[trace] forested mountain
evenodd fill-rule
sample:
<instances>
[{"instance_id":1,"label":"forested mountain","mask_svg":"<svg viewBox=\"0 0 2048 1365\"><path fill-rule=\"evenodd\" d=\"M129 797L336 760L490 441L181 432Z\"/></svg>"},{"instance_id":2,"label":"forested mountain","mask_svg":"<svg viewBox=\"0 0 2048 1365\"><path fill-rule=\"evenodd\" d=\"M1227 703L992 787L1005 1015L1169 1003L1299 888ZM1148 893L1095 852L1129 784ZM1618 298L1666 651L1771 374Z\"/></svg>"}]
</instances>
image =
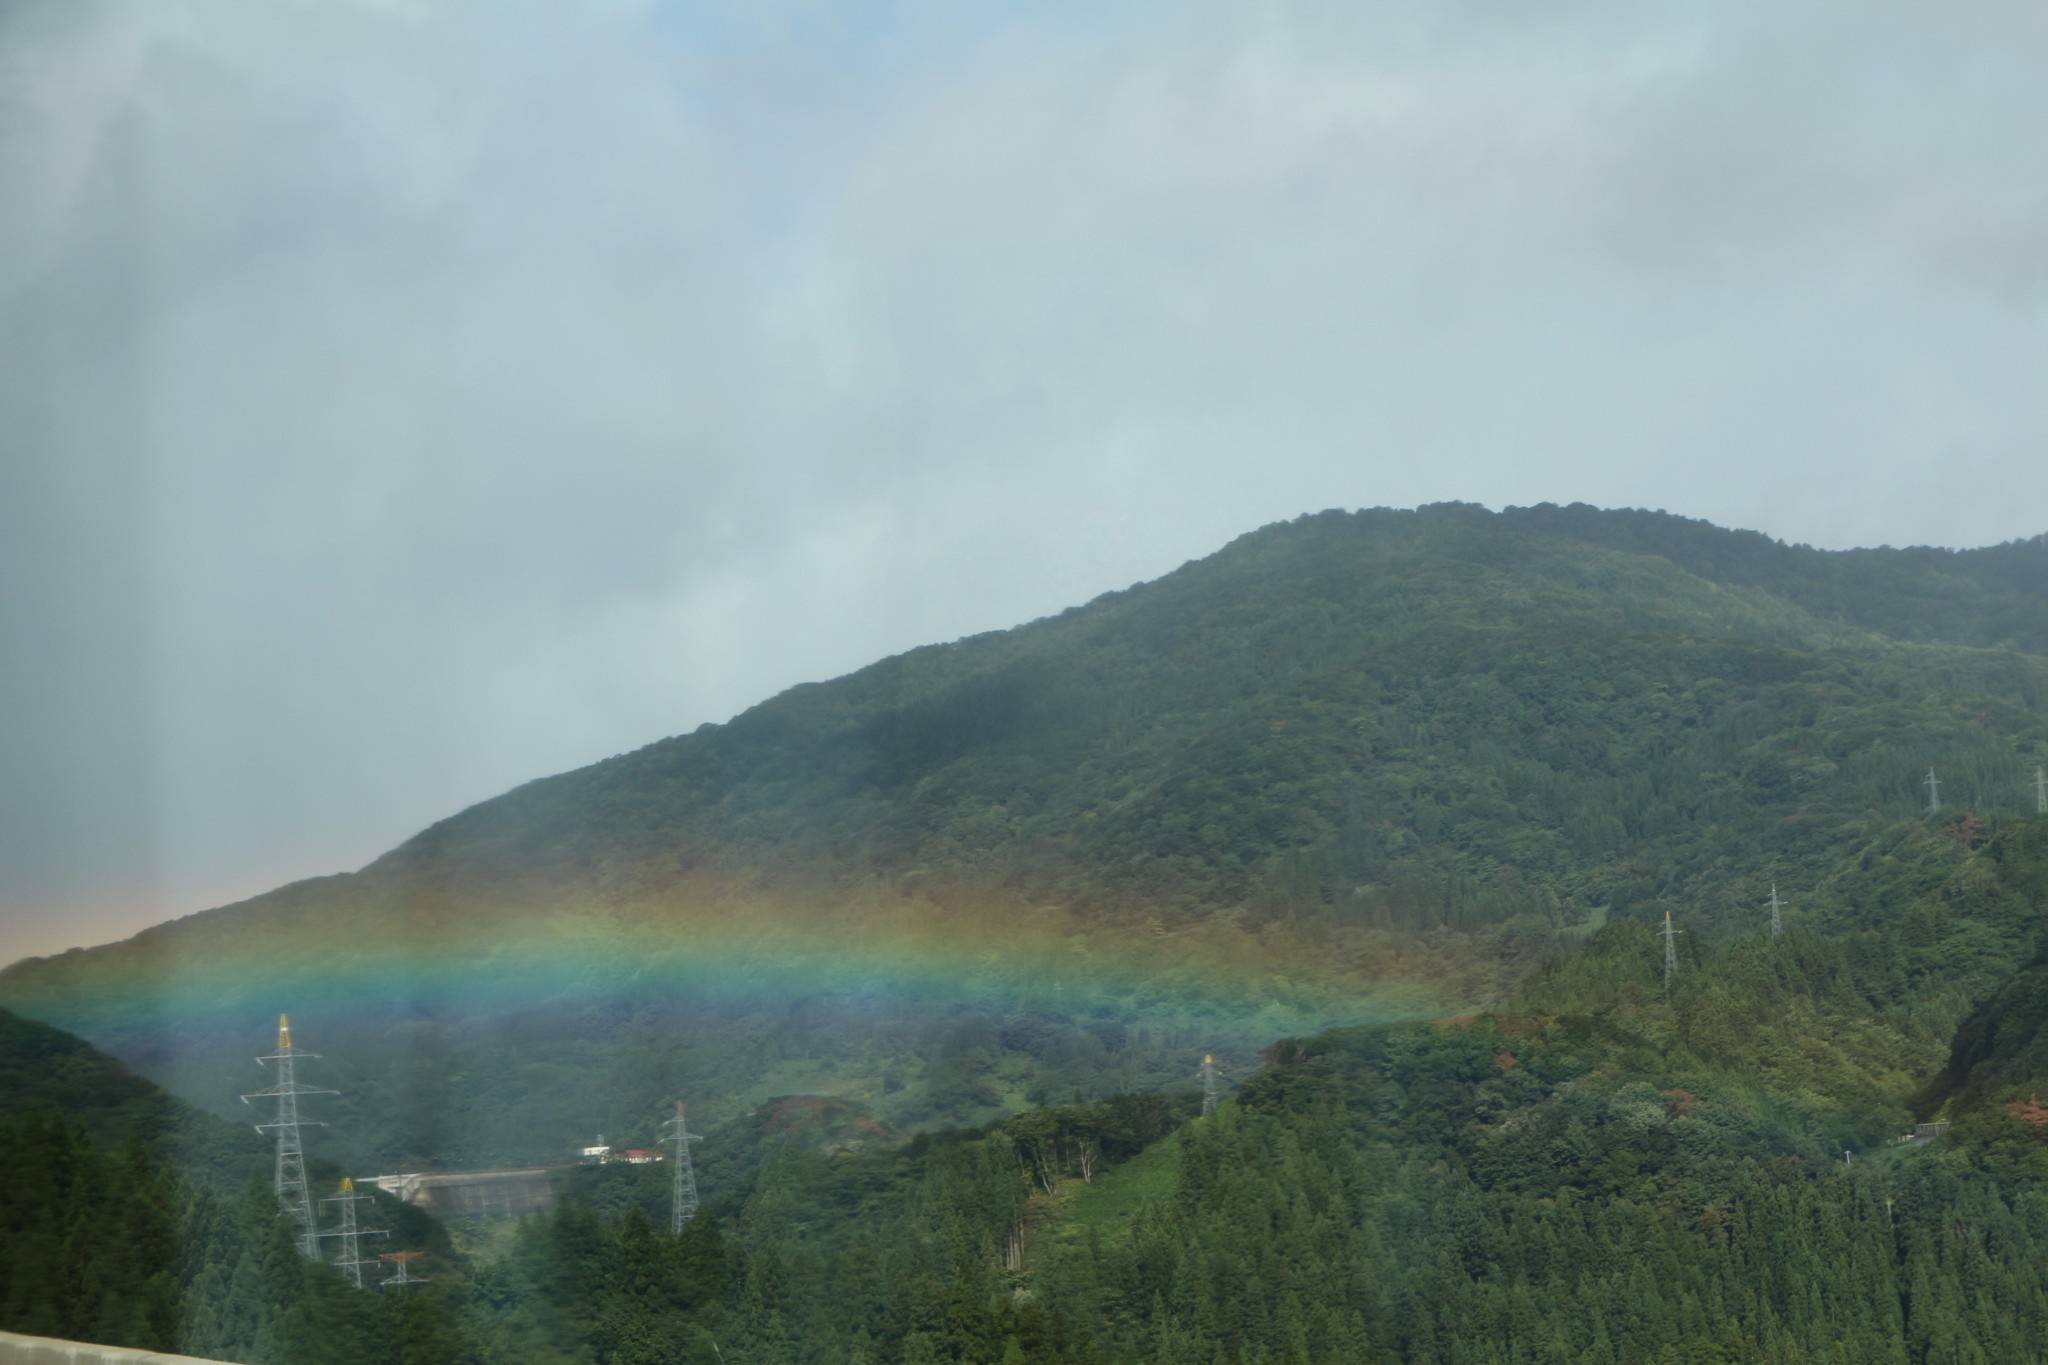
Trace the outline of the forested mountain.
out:
<instances>
[{"instance_id":1,"label":"forested mountain","mask_svg":"<svg viewBox=\"0 0 2048 1365\"><path fill-rule=\"evenodd\" d=\"M272 1143L251 1130L193 1110L75 1038L0 1010L0 1241L0 1331L282 1365L460 1358L459 1312L443 1297L380 1297L353 1289L333 1267L302 1260L272 1192ZM448 1241L424 1215L387 1200L363 1225L383 1227L405 1246L432 1245L447 1261ZM308 1173L323 1196L339 1186L338 1172L317 1162Z\"/></svg>"},{"instance_id":2,"label":"forested mountain","mask_svg":"<svg viewBox=\"0 0 2048 1365\"><path fill-rule=\"evenodd\" d=\"M1977 841L1942 830L1910 834L1844 875L1846 895L1897 905L1903 926L1880 929L1847 917L1687 946L1667 983L1645 927L1617 922L1541 972L1500 1012L1284 1039L1215 1113L1076 1104L1027 1112L986 1130L828 1162L798 1149L750 1170L726 1203L756 1279L774 1256L774 1312L758 1309L743 1340L764 1359L1021 1362L1656 1362L2004 1362L2048 1355L2048 1108L2028 1093L2048 1072L1947 1102L1937 1138L1913 1138L1912 1093L1950 1047L1943 1032L1967 1011L1959 1049L1987 1014L1960 1003L1995 986L2040 942L2048 820L2021 818ZM573 1218L532 1229L525 1255L569 1248ZM614 1237L627 1236L635 1214L615 1203Z\"/></svg>"},{"instance_id":3,"label":"forested mountain","mask_svg":"<svg viewBox=\"0 0 2048 1365\"><path fill-rule=\"evenodd\" d=\"M1272 1037L1338 1024L1446 1013L1502 1001L1531 966L1606 922L1655 923L1669 910L1700 945L1753 928L1774 882L1792 905L1791 923L1839 913L1883 922L1896 905L1846 901L1841 872L1928 823L2032 809L2028 778L2048 753L2041 590L2048 540L1975 551L1811 551L1660 514L1448 505L1407 512L1326 513L1258 531L1163 578L1021 628L913 651L833 682L797 687L732 720L515 791L443 821L358 873L299 884L103 947L0 972L0 1002L75 1031L211 1109L232 1105L271 1015L288 1008L328 1062L338 1149L370 1163L544 1160L590 1132L647 1132L676 1092L725 1118L773 1094L817 1089L860 1101L897 1127L984 1120L1034 1100L1174 1083L1206 1047L1243 1070ZM1931 768L1946 809L1924 816Z\"/></svg>"},{"instance_id":4,"label":"forested mountain","mask_svg":"<svg viewBox=\"0 0 2048 1365\"><path fill-rule=\"evenodd\" d=\"M78 1136L0 1124L15 1169L56 1170L1 1206L0 1297L9 1325L198 1350L254 1362L729 1362L734 1365L1309 1362L1995 1362L2040 1358L2048 1343L2048 1111L2024 1097L2039 1075L1948 1103L1944 1135L1923 1146L1899 1137L1917 1081L1940 1065L1942 1018L1967 1013L1956 1051L2002 1007L1996 985L2039 943L2048 820L2018 818L1971 838L1917 830L1843 875L1850 900L1890 899L1904 929L1879 930L1846 918L1689 945L1666 983L1646 927L1618 921L1543 969L1500 1012L1281 1039L1212 1114L1196 1117L1194 1094L1141 1094L1027 1110L984 1128L899 1140L844 1103L790 1099L714 1129L701 1154L706 1206L679 1239L665 1235L669 1174L659 1167L586 1168L565 1179L563 1206L464 1252L441 1243L432 1284L404 1294L348 1290L330 1269L297 1261L260 1180L233 1202L183 1193L142 1154L94 1155ZM81 1250L99 1257L93 1276L52 1279L47 1266ZM63 1255L21 1255L71 1220Z\"/></svg>"},{"instance_id":5,"label":"forested mountain","mask_svg":"<svg viewBox=\"0 0 2048 1365\"><path fill-rule=\"evenodd\" d=\"M79 1029L213 1108L233 1102L279 1008L318 1052L329 1151L357 1164L559 1160L576 1138L646 1143L678 1093L700 1117L703 1212L672 1240L664 1167L604 1167L566 1175L557 1211L443 1245L432 1295L370 1307L283 1250L260 1183L227 1215L171 1226L209 1252L173 1271L130 1257L154 1316L120 1331L247 1359L616 1362L1294 1365L1298 1362L1997 1362L2048 1357L2047 828L2030 781L2048 755L2048 540L1975 551L1813 551L1654 513L1452 507L1317 516L1262 530L1170 576L1022 628L918 651L457 814L366 868L0 974L0 1000ZM3 1139L128 1183L159 1180L148 1155L77 1157L83 1134L11 1128ZM1211 1114L1191 1073L1212 1047L1227 1082ZM191 1318L195 1302L249 1303L268 1291L269 1316ZM91 1088L104 1111L148 1106L131 1078Z\"/></svg>"},{"instance_id":6,"label":"forested mountain","mask_svg":"<svg viewBox=\"0 0 2048 1365\"><path fill-rule=\"evenodd\" d=\"M270 1160L270 1145L247 1124L229 1123L178 1100L75 1037L0 1009L0 1122L60 1117L78 1128L85 1139L105 1148L133 1137L152 1160L173 1160L182 1168L224 1187L238 1186L254 1164Z\"/></svg>"}]
</instances>

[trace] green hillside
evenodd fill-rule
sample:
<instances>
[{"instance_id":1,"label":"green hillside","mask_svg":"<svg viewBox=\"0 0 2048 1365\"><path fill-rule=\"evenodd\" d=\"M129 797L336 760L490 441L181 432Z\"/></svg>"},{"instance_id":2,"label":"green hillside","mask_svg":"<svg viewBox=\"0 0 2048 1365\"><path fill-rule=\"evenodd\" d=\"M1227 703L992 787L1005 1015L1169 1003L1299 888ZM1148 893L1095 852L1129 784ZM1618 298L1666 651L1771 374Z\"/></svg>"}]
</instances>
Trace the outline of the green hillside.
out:
<instances>
[{"instance_id":1,"label":"green hillside","mask_svg":"<svg viewBox=\"0 0 2048 1365\"><path fill-rule=\"evenodd\" d=\"M1088 1105L1037 1111L913 1150L759 1164L731 1197L737 1243L788 1265L774 1329L794 1358L847 1361L1334 1362L1775 1362L1781 1365L2035 1360L2048 1350L2048 1108L1980 1104L1925 1146L1907 1139L1916 1090L1946 1055L1959 1013L1978 1029L1987 1011L1957 1004L2000 983L2040 943L2048 820L2016 819L1972 847L1939 832L1912 836L1840 874L1849 899L1889 892L1912 929L1879 934L1848 917L1687 947L1667 990L1658 946L1637 924L1610 925L1495 1014L1344 1030L1278 1043L1214 1115L1144 1129ZM2038 1059L2009 1065L2022 1090L2048 1088Z\"/></svg>"},{"instance_id":2,"label":"green hillside","mask_svg":"<svg viewBox=\"0 0 2048 1365\"><path fill-rule=\"evenodd\" d=\"M2041 937L2048 820L2019 817L1972 841L1919 831L1837 870L1845 903L1890 903L1902 927L1880 931L1847 909L1772 935L1764 927L1685 947L1667 988L1658 943L1632 921L1604 927L1492 1014L1338 1030L1274 1044L1265 1065L1238 1074L1215 1114L1196 1118L1191 1093L1058 1105L899 1146L840 1143L846 1117L817 1104L776 1104L709 1141L728 1297L696 1308L682 1288L650 1291L617 1310L652 1347L678 1359L851 1362L1265 1363L1768 1362L1780 1365L2033 1361L2048 1350L2048 1108L1952 1104L1949 1129L1924 1146L1907 1138L1919 1089L1976 1027ZM662 1171L610 1175L589 1208L530 1223L506 1257L563 1349L606 1358L621 1322L580 1311L573 1287L599 1285L666 1208ZM824 1120L772 1150L760 1141L795 1113ZM2010 1062L2022 1088L2048 1088L2048 1073Z\"/></svg>"},{"instance_id":3,"label":"green hillside","mask_svg":"<svg viewBox=\"0 0 2048 1365\"><path fill-rule=\"evenodd\" d=\"M2048 941L2043 941L2036 956L1979 1001L1957 1028L1946 1062L1916 1101L1921 1111L1961 1117L1985 1111L2008 1111L2015 1102L2037 1100L2037 1090L2048 1086ZM2009 859L2000 880L2013 888L2015 898L2032 907L2038 916L2048 912L2048 831L2036 829L2033 836L2030 860Z\"/></svg>"},{"instance_id":4,"label":"green hillside","mask_svg":"<svg viewBox=\"0 0 2048 1365\"><path fill-rule=\"evenodd\" d=\"M302 1261L273 1195L271 1140L192 1109L74 1037L0 1011L0 1208L0 1331L274 1365L463 1358L469 1325L452 1296L382 1298L352 1288L334 1268ZM399 1246L433 1248L439 1268L463 1274L443 1232L423 1213L381 1197L371 1202L362 1226L386 1228ZM307 1174L321 1195L338 1187L339 1173L316 1161ZM432 1341L457 1347L442 1355L404 1355Z\"/></svg>"},{"instance_id":5,"label":"green hillside","mask_svg":"<svg viewBox=\"0 0 2048 1365\"><path fill-rule=\"evenodd\" d=\"M1234 1069L1218 1112L1198 1118L1195 1088L1030 1108L982 1128L925 1133L908 1142L847 1102L788 1096L708 1131L698 1162L705 1208L680 1239L664 1236L670 1172L657 1166L578 1170L558 1211L503 1228L469 1257L442 1249L430 1298L355 1293L275 1248L262 1185L177 1231L203 1268L157 1280L154 1320L111 1313L122 1299L69 1296L30 1276L15 1303L52 1304L139 1341L169 1340L252 1361L729 1362L733 1365L1260 1363L1767 1362L1784 1365L2028 1360L2048 1349L2048 1113L1950 1098L1950 1130L1926 1147L1898 1141L1944 1058L2032 1027L2018 982L2041 943L2048 819L2002 816L1974 835L1911 827L1836 866L1832 900L1774 938L1763 925L1687 941L1668 984L1648 925L1620 919L1546 962L1500 1011L1276 1041L1263 1065ZM2000 1057L2007 1087L2048 1088L2048 1074L2016 1055ZM47 1139L16 1160L47 1160Z\"/></svg>"},{"instance_id":6,"label":"green hillside","mask_svg":"<svg viewBox=\"0 0 2048 1365\"><path fill-rule=\"evenodd\" d=\"M1859 893L1889 885L1910 904L1907 930L1872 934L1847 921L1686 951L1667 991L1656 945L1634 925L1609 928L1498 1014L1431 1024L1344 1030L1280 1047L1230 1108L1179 1133L1174 1161L1135 1163L1068 1205L1028 1275L1036 1291L1074 1304L1108 1360L1243 1360L1948 1362L2040 1359L2048 1350L2048 1110L2007 1099L2048 1085L2038 1041L2038 985L2006 987L1970 1016L1953 1043L1957 1057L1978 1057L1988 1037L2010 1090L1953 1103L1951 1125L1927 1145L1901 1139L1917 1084L1939 1066L1958 1001L1997 982L2041 942L2048 820L2017 821L1977 848L1929 837L1843 875Z\"/></svg>"},{"instance_id":7,"label":"green hillside","mask_svg":"<svg viewBox=\"0 0 2048 1365\"><path fill-rule=\"evenodd\" d=\"M0 974L0 1003L79 1033L208 1109L230 1110L270 1017L287 1008L328 1060L335 1150L367 1165L548 1160L593 1132L645 1135L677 1093L723 1120L778 1094L814 1091L858 1102L895 1128L984 1122L1033 1102L1177 1084L1209 1048L1243 1071L1275 1036L1478 1009L1507 999L1530 970L1597 930L1678 919L1700 951L1754 931L1773 883L1792 906L1789 923L1894 927L1910 899L1881 884L1850 893L1842 873L1969 816L1956 838L2033 806L2029 777L2048 754L2044 539L1979 551L1813 551L1658 513L1445 507L1320 515L1262 529L1165 577L1027 626L922 649L769 700L734 719L508 793L441 822L356 874L299 884L91 951L17 964ZM1939 774L1944 810L1926 814L1928 770Z\"/></svg>"},{"instance_id":8,"label":"green hillside","mask_svg":"<svg viewBox=\"0 0 2048 1365\"><path fill-rule=\"evenodd\" d=\"M183 1168L229 1188L240 1184L252 1168L269 1163L272 1145L248 1124L230 1124L178 1100L75 1037L0 1009L0 1123L55 1118L75 1126L100 1149L113 1149L133 1136L153 1159L173 1161Z\"/></svg>"}]
</instances>

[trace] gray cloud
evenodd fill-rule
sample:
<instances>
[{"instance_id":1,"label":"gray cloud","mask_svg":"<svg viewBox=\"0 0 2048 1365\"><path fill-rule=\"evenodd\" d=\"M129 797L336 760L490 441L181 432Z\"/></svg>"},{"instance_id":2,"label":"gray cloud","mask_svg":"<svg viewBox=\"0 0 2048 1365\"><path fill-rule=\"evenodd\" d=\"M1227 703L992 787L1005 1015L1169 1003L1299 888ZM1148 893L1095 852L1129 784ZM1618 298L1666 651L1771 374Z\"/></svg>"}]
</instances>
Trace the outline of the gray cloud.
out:
<instances>
[{"instance_id":1,"label":"gray cloud","mask_svg":"<svg viewBox=\"0 0 2048 1365\"><path fill-rule=\"evenodd\" d=\"M522 779L622 750L908 645L1013 623L1165 570L1260 522L1323 506L1553 499L1661 506L1812 543L1983 543L2039 531L2048 183L2028 138L2042 123L2044 22L2031 7L1513 6L1479 3L1365 15L1307 6L1047 9L603 4L39 2L0 10L0 617L11 659L0 679L0 956L90 940L301 875L358 864L429 820Z\"/></svg>"}]
</instances>

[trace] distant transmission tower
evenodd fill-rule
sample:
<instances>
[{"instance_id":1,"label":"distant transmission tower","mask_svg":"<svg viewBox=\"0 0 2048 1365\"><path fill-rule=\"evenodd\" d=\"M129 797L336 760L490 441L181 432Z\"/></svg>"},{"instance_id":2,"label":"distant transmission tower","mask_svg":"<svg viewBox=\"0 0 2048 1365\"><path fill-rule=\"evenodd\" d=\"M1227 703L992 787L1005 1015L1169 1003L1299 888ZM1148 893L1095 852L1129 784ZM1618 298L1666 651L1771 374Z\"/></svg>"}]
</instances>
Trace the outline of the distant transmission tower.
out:
<instances>
[{"instance_id":1,"label":"distant transmission tower","mask_svg":"<svg viewBox=\"0 0 2048 1365\"><path fill-rule=\"evenodd\" d=\"M1677 964L1675 945L1675 936L1685 931L1678 931L1673 927L1670 912L1667 911L1662 933L1664 940L1664 985L1667 996Z\"/></svg>"},{"instance_id":2,"label":"distant transmission tower","mask_svg":"<svg viewBox=\"0 0 2048 1365\"><path fill-rule=\"evenodd\" d=\"M1774 939L1782 934L1781 916L1781 902L1773 882L1769 906L1771 913L1771 934Z\"/></svg>"},{"instance_id":3,"label":"distant transmission tower","mask_svg":"<svg viewBox=\"0 0 2048 1365\"><path fill-rule=\"evenodd\" d=\"M2038 763L2034 783L2037 800L2037 814L2048 814L2048 770Z\"/></svg>"},{"instance_id":4,"label":"distant transmission tower","mask_svg":"<svg viewBox=\"0 0 2048 1365\"><path fill-rule=\"evenodd\" d=\"M420 1249L380 1254L378 1259L392 1264L394 1270L380 1283L380 1288L396 1285L401 1287L424 1282L430 1277L412 1275L409 1270L410 1263L426 1254Z\"/></svg>"},{"instance_id":5,"label":"distant transmission tower","mask_svg":"<svg viewBox=\"0 0 2048 1365\"><path fill-rule=\"evenodd\" d=\"M1940 783L1931 767L1922 784L1929 789L1929 801L1928 812L1931 814L1940 811L1939 789Z\"/></svg>"},{"instance_id":6,"label":"distant transmission tower","mask_svg":"<svg viewBox=\"0 0 2048 1365\"><path fill-rule=\"evenodd\" d=\"M1207 1117L1216 1110L1220 1097L1220 1078L1211 1054L1205 1054L1198 1074L1203 1084L1203 1099L1202 1114Z\"/></svg>"},{"instance_id":7,"label":"distant transmission tower","mask_svg":"<svg viewBox=\"0 0 2048 1365\"><path fill-rule=\"evenodd\" d=\"M308 1259L317 1259L317 1238L305 1173L299 1128L302 1122L298 1110L298 1098L303 1095L339 1093L331 1090L300 1086L295 1080L295 1063L298 1058L318 1058L313 1054L293 1049L287 1015L280 1014L277 1052L257 1058L259 1064L276 1062L276 1084L266 1090L240 1096L245 1104L256 1098L273 1098L278 1103L274 1122L255 1125L258 1131L276 1131L275 1192L281 1208L292 1221L300 1253Z\"/></svg>"},{"instance_id":8,"label":"distant transmission tower","mask_svg":"<svg viewBox=\"0 0 2048 1365\"><path fill-rule=\"evenodd\" d=\"M684 1227L694 1216L698 1207L698 1197L689 1145L691 1141L702 1140L700 1136L688 1133L686 1124L684 1103L678 1099L674 1118L664 1121L662 1127L668 1135L663 1140L673 1142L676 1149L676 1161L674 1174L671 1236L680 1236Z\"/></svg>"},{"instance_id":9,"label":"distant transmission tower","mask_svg":"<svg viewBox=\"0 0 2048 1365\"><path fill-rule=\"evenodd\" d=\"M338 1195L320 1201L321 1205L339 1205L338 1226L316 1235L338 1239L338 1255L333 1264L345 1274L356 1288L363 1288L362 1269L375 1261L366 1261L360 1254L360 1237L365 1236L383 1236L387 1230L359 1228L355 1206L361 1202L372 1202L371 1197L356 1192L351 1178L343 1177Z\"/></svg>"}]
</instances>

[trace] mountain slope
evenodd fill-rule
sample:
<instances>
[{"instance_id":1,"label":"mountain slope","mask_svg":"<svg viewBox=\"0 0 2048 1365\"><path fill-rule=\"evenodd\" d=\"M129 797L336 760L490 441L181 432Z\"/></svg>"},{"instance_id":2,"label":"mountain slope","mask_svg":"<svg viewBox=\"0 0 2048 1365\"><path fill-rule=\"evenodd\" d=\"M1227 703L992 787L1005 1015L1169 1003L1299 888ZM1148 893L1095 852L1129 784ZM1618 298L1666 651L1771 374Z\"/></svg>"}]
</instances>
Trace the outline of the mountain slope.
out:
<instances>
[{"instance_id":1,"label":"mountain slope","mask_svg":"<svg viewBox=\"0 0 2048 1365\"><path fill-rule=\"evenodd\" d=\"M75 1030L211 1108L228 1104L267 1016L288 1008L332 1061L337 1128L384 1133L365 1160L539 1160L588 1131L633 1132L680 1091L727 1115L771 1094L823 1089L865 1101L896 1125L980 1119L1042 1095L1148 1086L1176 1079L1210 1046L1242 1066L1273 1036L1497 1001L1534 961L1602 923L1680 915L1700 941L1750 930L1774 880L1809 922L1885 923L1911 901L1878 887L1849 899L1841 873L1926 825L1921 777L1934 767L1952 816L2032 807L2025 780L2048 752L2048 660L2038 652L2048 540L1975 552L1805 550L1658 514L1443 506L1412 512L1326 513L1258 531L1164 578L1020 628L926 648L767 701L731 721L521 788L441 822L367 867L153 929L130 941L0 972L0 1002Z\"/></svg>"},{"instance_id":2,"label":"mountain slope","mask_svg":"<svg viewBox=\"0 0 2048 1365\"><path fill-rule=\"evenodd\" d=\"M1956 1029L1946 1064L1919 1098L1920 1109L1961 1114L2005 1104L2048 1087L2048 939L2042 940L2042 953L1980 1000ZM2039 823L2024 837L2006 841L2016 846L2011 856L1998 859L1997 880L2015 898L2031 906L2048 929L2048 824Z\"/></svg>"},{"instance_id":3,"label":"mountain slope","mask_svg":"<svg viewBox=\"0 0 2048 1365\"><path fill-rule=\"evenodd\" d=\"M902 1148L853 1142L827 1157L806 1140L736 1163L725 1129L714 1205L757 1267L778 1258L793 1268L752 1339L780 1341L791 1360L852 1360L1529 1362L1607 1361L1936 1362L2040 1359L2048 1345L2048 1245L2041 1236L2048 1122L2039 1104L1971 1116L1930 1146L1899 1140L1907 1091L1939 1064L1958 1014L2040 941L2048 819L2001 819L1981 844L1911 829L1867 864L1842 870L1844 900L1901 896L1911 907L1882 931L1840 919L1691 942L1668 983L1647 925L1611 923L1494 1014L1341 1030L1274 1045L1267 1065L1233 1079L1217 1112L1195 1119L1196 1091L1033 1109L981 1130L928 1135ZM621 1244L666 1210L660 1171L599 1171ZM524 1254L547 1265L604 1255L583 1214L528 1227ZM750 1127L765 1136L806 1105L769 1108Z\"/></svg>"},{"instance_id":4,"label":"mountain slope","mask_svg":"<svg viewBox=\"0 0 2048 1365\"><path fill-rule=\"evenodd\" d=\"M1817 761L1852 760L1882 745L1995 765L2014 756L2008 733L2038 724L2041 669L2013 651L1912 650L1881 633L1823 619L1753 572L1719 583L1658 557L1531 528L1531 516L1449 507L1408 514L1331 514L1261 531L1166 578L1021 629L911 652L832 683L794 689L736 719L489 802L435 827L371 868L422 876L550 873L575 878L651 866L754 865L765 855L837 876L937 862L1059 884L1074 873L1089 890L1231 902L1259 890L1277 853L1329 845L1349 821L1433 833L1428 807L1493 796L1520 809L1476 812L1480 829L1563 835L1567 848L1539 850L1552 863L1581 860L1627 838L1664 837L1674 812L1644 811L1636 828L1569 829L1595 805L1640 806L1628 785L1681 783L1790 729L1826 727ZM1826 793L1905 814L1919 802L1910 767ZM1923 592L1891 603L1902 623L1946 608L1947 581L1895 575ZM1665 518L1675 550L1689 550L1698 525ZM1908 688L1926 694L1892 710L1874 704ZM1959 711L1963 700L1994 701L1998 714ZM1349 853L1370 874L1381 861L1367 848ZM1601 514L1610 533L1634 524L1622 514ZM2018 785L1985 797L2009 805ZM1816 574L1780 574L1796 589ZM1691 753L1700 773L1668 760Z\"/></svg>"},{"instance_id":5,"label":"mountain slope","mask_svg":"<svg viewBox=\"0 0 2048 1365\"><path fill-rule=\"evenodd\" d=\"M0 1122L55 1118L79 1125L100 1148L111 1150L133 1133L154 1159L172 1161L188 1171L227 1186L238 1184L271 1156L271 1144L246 1125L228 1123L180 1101L78 1038L0 1009Z\"/></svg>"},{"instance_id":6,"label":"mountain slope","mask_svg":"<svg viewBox=\"0 0 2048 1365\"><path fill-rule=\"evenodd\" d=\"M273 1194L274 1143L244 1123L228 1124L166 1094L76 1038L0 1010L0 1165L9 1176L0 1193L0 1332L122 1347L223 1361L292 1361L304 1365L367 1360L476 1360L486 1317L501 1320L516 1340L519 1321L497 1304L470 1310L463 1287L468 1265L430 1215L381 1194L365 1195L362 1228L373 1245L430 1252L439 1292L380 1295L374 1259L366 1293L332 1266L303 1259ZM330 1240L340 1172L316 1160L307 1170L327 1261L347 1243ZM492 1358L557 1362L546 1349L500 1350Z\"/></svg>"}]
</instances>

